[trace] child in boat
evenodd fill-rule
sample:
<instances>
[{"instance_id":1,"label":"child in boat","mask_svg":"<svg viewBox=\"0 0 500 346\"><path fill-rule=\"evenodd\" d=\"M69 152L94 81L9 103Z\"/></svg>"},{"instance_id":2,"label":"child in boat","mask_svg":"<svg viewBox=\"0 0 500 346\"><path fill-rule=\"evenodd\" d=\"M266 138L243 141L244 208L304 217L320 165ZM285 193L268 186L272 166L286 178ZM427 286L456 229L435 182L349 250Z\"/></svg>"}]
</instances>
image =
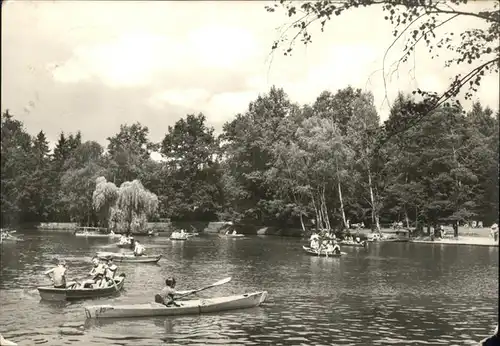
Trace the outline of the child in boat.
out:
<instances>
[{"instance_id":1,"label":"child in boat","mask_svg":"<svg viewBox=\"0 0 500 346\"><path fill-rule=\"evenodd\" d=\"M145 247L137 241L135 241L134 251L134 255L136 256L140 256L144 255Z\"/></svg>"},{"instance_id":2,"label":"child in boat","mask_svg":"<svg viewBox=\"0 0 500 346\"><path fill-rule=\"evenodd\" d=\"M105 278L107 282L108 286L112 286L114 283L114 278L118 267L113 263L113 258L109 258L111 259L108 259L106 268L105 273Z\"/></svg>"},{"instance_id":3,"label":"child in boat","mask_svg":"<svg viewBox=\"0 0 500 346\"><path fill-rule=\"evenodd\" d=\"M163 304L166 306L168 306L172 304L176 306L180 306L174 302L174 296L177 292L175 290L176 281L174 277L170 277L165 280L165 287L161 290L160 294L156 294L155 297L155 302L158 303Z\"/></svg>"},{"instance_id":4,"label":"child in boat","mask_svg":"<svg viewBox=\"0 0 500 346\"><path fill-rule=\"evenodd\" d=\"M65 260L59 260L58 263L57 267L56 267L45 272L46 273L44 274L49 276L53 282L54 286L54 288L66 288L66 276L65 276L67 268L66 269L66 264Z\"/></svg>"},{"instance_id":5,"label":"child in boat","mask_svg":"<svg viewBox=\"0 0 500 346\"><path fill-rule=\"evenodd\" d=\"M94 288L98 288L102 286L105 282L106 265L104 260L100 260L96 257L95 256L92 260L94 266L93 267L89 273L89 275L93 276L92 282L88 282L84 283L84 285L90 283Z\"/></svg>"},{"instance_id":6,"label":"child in boat","mask_svg":"<svg viewBox=\"0 0 500 346\"><path fill-rule=\"evenodd\" d=\"M163 304L166 306L174 305L175 306L179 306L174 300L174 295L179 294L187 294L195 292L195 290L179 291L175 291L176 281L174 277L170 277L165 280L165 286L160 293L155 295L155 302L158 303Z\"/></svg>"}]
</instances>

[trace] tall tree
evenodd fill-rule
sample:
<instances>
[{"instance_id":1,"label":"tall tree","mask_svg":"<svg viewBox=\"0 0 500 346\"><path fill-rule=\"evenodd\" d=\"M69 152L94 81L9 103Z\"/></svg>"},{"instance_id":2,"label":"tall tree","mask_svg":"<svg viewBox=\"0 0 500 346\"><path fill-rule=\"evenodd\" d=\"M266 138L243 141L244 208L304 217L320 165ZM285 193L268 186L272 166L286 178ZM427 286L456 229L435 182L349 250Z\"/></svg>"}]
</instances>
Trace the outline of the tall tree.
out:
<instances>
[{"instance_id":1,"label":"tall tree","mask_svg":"<svg viewBox=\"0 0 500 346\"><path fill-rule=\"evenodd\" d=\"M161 152L167 160L167 164L174 173L171 177L171 198L161 198L171 211L171 215L176 218L194 217L211 220L216 219L221 204L221 189L219 183L219 166L216 159L219 152L218 140L214 136L214 129L206 126L206 117L202 114L190 114L184 119L180 119L173 127L169 126L168 131L161 144Z\"/></svg>"},{"instance_id":2,"label":"tall tree","mask_svg":"<svg viewBox=\"0 0 500 346\"><path fill-rule=\"evenodd\" d=\"M29 194L25 192L25 186L30 183L30 168L31 137L24 129L22 122L13 118L7 109L1 116L1 153L0 157L1 169L1 221L2 227L6 226L15 225L24 220L25 216L28 212L28 208L32 205Z\"/></svg>"},{"instance_id":3,"label":"tall tree","mask_svg":"<svg viewBox=\"0 0 500 346\"><path fill-rule=\"evenodd\" d=\"M157 149L157 145L151 142L148 137L149 131L148 126L143 126L138 122L131 125L121 125L119 133L112 137L107 138L109 142L107 149L110 160L111 179L118 185L126 181L130 181L137 178L140 174L142 165L149 161L151 153Z\"/></svg>"}]
</instances>

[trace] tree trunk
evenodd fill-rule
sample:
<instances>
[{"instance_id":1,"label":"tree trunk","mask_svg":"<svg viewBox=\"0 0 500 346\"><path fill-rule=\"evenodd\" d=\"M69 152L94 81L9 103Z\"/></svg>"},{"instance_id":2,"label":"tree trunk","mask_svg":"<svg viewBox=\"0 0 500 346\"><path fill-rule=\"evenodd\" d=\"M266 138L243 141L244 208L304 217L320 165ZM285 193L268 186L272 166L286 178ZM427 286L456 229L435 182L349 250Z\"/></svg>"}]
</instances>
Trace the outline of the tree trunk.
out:
<instances>
[{"instance_id":1,"label":"tree trunk","mask_svg":"<svg viewBox=\"0 0 500 346\"><path fill-rule=\"evenodd\" d=\"M299 215L299 216L302 229L304 233L306 232L305 227L303 220L303 215L301 211Z\"/></svg>"},{"instance_id":2,"label":"tree trunk","mask_svg":"<svg viewBox=\"0 0 500 346\"><path fill-rule=\"evenodd\" d=\"M343 224L344 229L347 225L346 219L343 202L341 187L340 181L338 181L338 191L340 203L341 212L343 223Z\"/></svg>"},{"instance_id":3,"label":"tree trunk","mask_svg":"<svg viewBox=\"0 0 500 346\"><path fill-rule=\"evenodd\" d=\"M329 221L328 211L326 203L325 194L325 186L323 186L322 189L322 196L321 194L322 203L324 210L325 225L328 230L332 229Z\"/></svg>"},{"instance_id":4,"label":"tree trunk","mask_svg":"<svg viewBox=\"0 0 500 346\"><path fill-rule=\"evenodd\" d=\"M376 202L373 190L371 172L368 166L368 172L369 188L370 192L371 210L371 214L372 224L375 224L377 232L378 231L380 231L380 225L378 211L376 207Z\"/></svg>"},{"instance_id":5,"label":"tree trunk","mask_svg":"<svg viewBox=\"0 0 500 346\"><path fill-rule=\"evenodd\" d=\"M316 218L316 230L317 230L321 227L322 219L321 221L321 216L317 207L313 194L311 192L311 198L315 212Z\"/></svg>"}]
</instances>

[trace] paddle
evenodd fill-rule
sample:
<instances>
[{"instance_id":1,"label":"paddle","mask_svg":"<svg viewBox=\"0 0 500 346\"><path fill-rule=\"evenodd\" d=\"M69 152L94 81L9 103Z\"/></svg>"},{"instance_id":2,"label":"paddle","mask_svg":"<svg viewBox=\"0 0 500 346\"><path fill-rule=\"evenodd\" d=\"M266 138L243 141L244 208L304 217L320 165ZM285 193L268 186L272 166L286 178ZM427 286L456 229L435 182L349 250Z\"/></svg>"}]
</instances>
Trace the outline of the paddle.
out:
<instances>
[{"instance_id":1,"label":"paddle","mask_svg":"<svg viewBox=\"0 0 500 346\"><path fill-rule=\"evenodd\" d=\"M195 290L190 291L189 293L183 294L173 298L170 303L174 302L176 300L195 293L214 287L222 285L229 282L232 278L231 277L227 277L227 278L220 280L208 286Z\"/></svg>"}]
</instances>

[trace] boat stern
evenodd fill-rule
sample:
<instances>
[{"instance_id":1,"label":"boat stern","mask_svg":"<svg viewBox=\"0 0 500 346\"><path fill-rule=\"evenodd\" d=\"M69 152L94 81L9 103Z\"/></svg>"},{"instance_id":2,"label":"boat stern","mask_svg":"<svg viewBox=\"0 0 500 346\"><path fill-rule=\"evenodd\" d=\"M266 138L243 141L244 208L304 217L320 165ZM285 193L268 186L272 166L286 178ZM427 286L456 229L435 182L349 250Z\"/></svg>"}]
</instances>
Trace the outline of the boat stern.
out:
<instances>
[{"instance_id":1,"label":"boat stern","mask_svg":"<svg viewBox=\"0 0 500 346\"><path fill-rule=\"evenodd\" d=\"M261 294L260 299L258 305L260 305L265 302L268 296L268 292L266 291L262 291Z\"/></svg>"},{"instance_id":2,"label":"boat stern","mask_svg":"<svg viewBox=\"0 0 500 346\"><path fill-rule=\"evenodd\" d=\"M51 301L65 301L67 298L65 290L49 289L41 287L37 288L39 293L42 300Z\"/></svg>"}]
</instances>

